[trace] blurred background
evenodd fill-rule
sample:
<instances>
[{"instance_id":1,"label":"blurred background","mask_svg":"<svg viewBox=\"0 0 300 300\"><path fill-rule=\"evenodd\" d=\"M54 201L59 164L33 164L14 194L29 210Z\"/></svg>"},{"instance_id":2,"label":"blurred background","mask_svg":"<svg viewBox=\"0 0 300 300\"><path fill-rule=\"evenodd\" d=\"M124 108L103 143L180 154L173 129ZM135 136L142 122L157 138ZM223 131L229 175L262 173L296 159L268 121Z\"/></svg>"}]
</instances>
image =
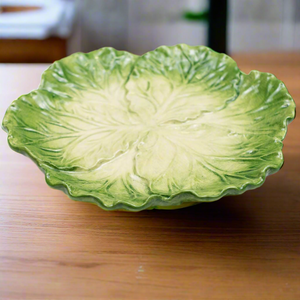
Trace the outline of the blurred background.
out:
<instances>
[{"instance_id":1,"label":"blurred background","mask_svg":"<svg viewBox=\"0 0 300 300\"><path fill-rule=\"evenodd\" d=\"M171 45L182 43L193 45L207 45L220 52L234 53L253 52L300 51L300 0L151 0L0 0L0 62L21 63L41 62L48 63L78 51L88 52L104 46L111 46L120 50L126 50L138 54L142 54L161 45Z\"/></svg>"}]
</instances>

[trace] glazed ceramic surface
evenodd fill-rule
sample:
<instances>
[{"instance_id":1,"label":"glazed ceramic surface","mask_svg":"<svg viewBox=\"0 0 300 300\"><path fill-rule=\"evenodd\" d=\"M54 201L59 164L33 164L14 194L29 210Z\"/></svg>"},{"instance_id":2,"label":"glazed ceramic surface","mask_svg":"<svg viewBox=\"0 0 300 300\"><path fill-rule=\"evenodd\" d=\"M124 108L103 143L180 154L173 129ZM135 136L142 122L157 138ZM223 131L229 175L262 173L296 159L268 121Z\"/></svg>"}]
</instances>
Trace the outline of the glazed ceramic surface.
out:
<instances>
[{"instance_id":1,"label":"glazed ceramic surface","mask_svg":"<svg viewBox=\"0 0 300 300\"><path fill-rule=\"evenodd\" d=\"M170 47L163 46L142 56L138 56L106 47L86 54L77 53L56 62L44 72L39 88L13 102L6 112L2 125L8 134L8 141L11 148L28 156L44 171L48 185L65 191L72 199L94 203L107 210L118 209L136 211L155 208L173 209L219 199L226 195L236 195L262 185L267 175L277 172L283 164L282 143L287 131L287 126L295 116L295 105L284 84L273 75L256 71L244 75L230 57L215 52L204 46L191 47L184 44Z\"/></svg>"}]
</instances>

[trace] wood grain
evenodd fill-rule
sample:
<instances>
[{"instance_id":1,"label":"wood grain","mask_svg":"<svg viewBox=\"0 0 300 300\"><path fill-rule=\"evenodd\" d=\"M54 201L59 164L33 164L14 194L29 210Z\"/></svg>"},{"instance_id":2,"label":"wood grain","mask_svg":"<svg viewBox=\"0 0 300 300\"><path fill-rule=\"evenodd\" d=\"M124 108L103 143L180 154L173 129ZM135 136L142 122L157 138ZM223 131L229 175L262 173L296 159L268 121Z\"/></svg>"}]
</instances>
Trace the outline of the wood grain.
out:
<instances>
[{"instance_id":1,"label":"wood grain","mask_svg":"<svg viewBox=\"0 0 300 300\"><path fill-rule=\"evenodd\" d=\"M217 202L175 211L149 211L137 213L119 212L105 212L95 206L70 200L62 193L48 187L44 181L43 175L29 159L11 151L6 142L6 133L0 133L0 299L194 299L236 299L295 300L300 298L300 122L297 118L290 126L284 144L285 165L278 173L267 178L266 183L260 188L235 197L227 197ZM284 82L298 105L300 104L300 54L250 54L234 56L239 66L245 72L255 69L273 73ZM1 119L10 102L20 95L36 88L45 65L1 65L0 70L0 115Z\"/></svg>"}]
</instances>

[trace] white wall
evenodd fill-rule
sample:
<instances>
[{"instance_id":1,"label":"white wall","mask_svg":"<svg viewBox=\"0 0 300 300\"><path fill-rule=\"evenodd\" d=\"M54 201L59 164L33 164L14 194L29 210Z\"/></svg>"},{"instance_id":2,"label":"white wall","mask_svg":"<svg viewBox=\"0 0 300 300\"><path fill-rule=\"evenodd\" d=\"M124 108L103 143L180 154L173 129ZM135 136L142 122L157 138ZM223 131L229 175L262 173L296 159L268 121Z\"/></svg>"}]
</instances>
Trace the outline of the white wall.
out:
<instances>
[{"instance_id":1,"label":"white wall","mask_svg":"<svg viewBox=\"0 0 300 300\"><path fill-rule=\"evenodd\" d=\"M144 53L161 45L174 45L180 43L184 43L192 45L197 45L206 44L207 24L200 22L188 21L183 18L183 13L188 10L191 11L199 11L207 8L207 0L191 0L187 1L177 0L151 0L146 1L134 0L129 0L128 37L128 50L140 54Z\"/></svg>"},{"instance_id":2,"label":"white wall","mask_svg":"<svg viewBox=\"0 0 300 300\"><path fill-rule=\"evenodd\" d=\"M120 49L125 49L138 54L151 50L161 45L171 45L179 43L185 43L193 45L206 44L207 36L207 27L206 23L186 21L182 17L183 12L187 10L199 11L207 6L208 0L102 0L77 0L79 7L79 15L75 37L77 48L82 51L90 51L105 46L110 46ZM230 52L277 51L291 51L300 50L300 0L229 0L228 48Z\"/></svg>"},{"instance_id":3,"label":"white wall","mask_svg":"<svg viewBox=\"0 0 300 300\"><path fill-rule=\"evenodd\" d=\"M300 50L300 31L300 0L230 0L229 29L229 48L230 52L272 51Z\"/></svg>"}]
</instances>

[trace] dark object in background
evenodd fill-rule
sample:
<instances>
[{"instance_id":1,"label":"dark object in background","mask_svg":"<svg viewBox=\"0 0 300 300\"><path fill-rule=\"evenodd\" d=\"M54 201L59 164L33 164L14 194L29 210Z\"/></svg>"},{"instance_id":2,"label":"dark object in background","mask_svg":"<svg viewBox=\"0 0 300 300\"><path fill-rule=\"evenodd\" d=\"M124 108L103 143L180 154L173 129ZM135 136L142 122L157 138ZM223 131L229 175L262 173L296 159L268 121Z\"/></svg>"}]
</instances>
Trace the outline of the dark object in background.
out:
<instances>
[{"instance_id":1,"label":"dark object in background","mask_svg":"<svg viewBox=\"0 0 300 300\"><path fill-rule=\"evenodd\" d=\"M228 1L226 0L209 0L208 25L208 46L214 50L221 53L227 53L227 23Z\"/></svg>"}]
</instances>

